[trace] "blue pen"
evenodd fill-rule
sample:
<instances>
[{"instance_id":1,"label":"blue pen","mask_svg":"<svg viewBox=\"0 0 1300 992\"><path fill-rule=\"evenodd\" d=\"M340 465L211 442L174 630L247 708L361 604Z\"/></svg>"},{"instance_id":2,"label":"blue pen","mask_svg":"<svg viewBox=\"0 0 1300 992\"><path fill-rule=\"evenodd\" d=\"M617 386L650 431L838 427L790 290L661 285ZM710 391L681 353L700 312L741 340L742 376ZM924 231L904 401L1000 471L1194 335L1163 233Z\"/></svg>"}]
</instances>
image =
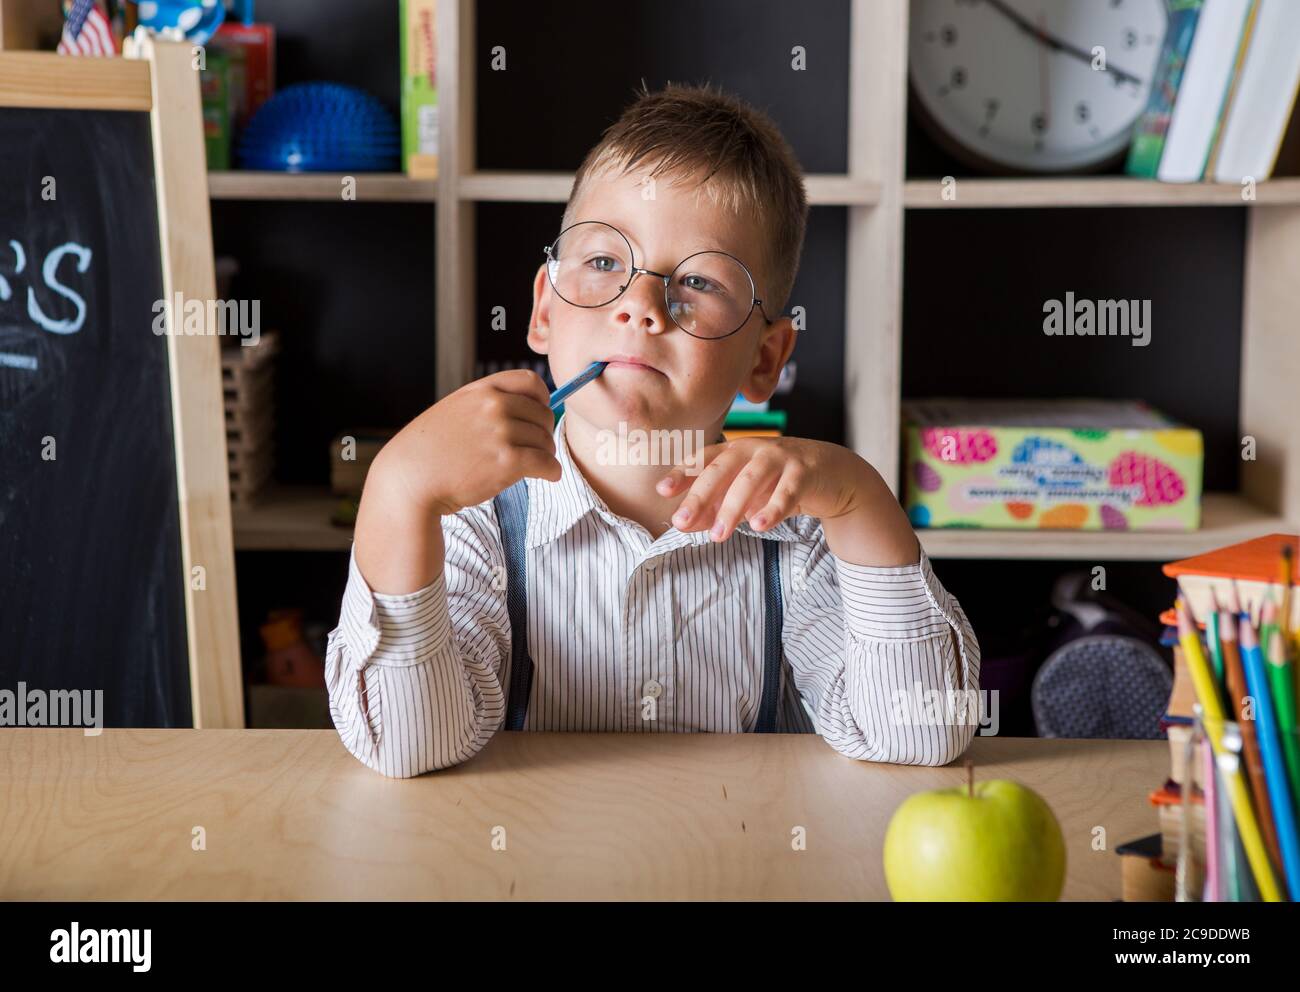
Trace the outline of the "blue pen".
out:
<instances>
[{"instance_id":1,"label":"blue pen","mask_svg":"<svg viewBox=\"0 0 1300 992\"><path fill-rule=\"evenodd\" d=\"M608 362L597 361L591 363L586 369L555 390L550 396L549 405L550 409L554 410L570 395L578 389L597 378L604 370Z\"/></svg>"}]
</instances>

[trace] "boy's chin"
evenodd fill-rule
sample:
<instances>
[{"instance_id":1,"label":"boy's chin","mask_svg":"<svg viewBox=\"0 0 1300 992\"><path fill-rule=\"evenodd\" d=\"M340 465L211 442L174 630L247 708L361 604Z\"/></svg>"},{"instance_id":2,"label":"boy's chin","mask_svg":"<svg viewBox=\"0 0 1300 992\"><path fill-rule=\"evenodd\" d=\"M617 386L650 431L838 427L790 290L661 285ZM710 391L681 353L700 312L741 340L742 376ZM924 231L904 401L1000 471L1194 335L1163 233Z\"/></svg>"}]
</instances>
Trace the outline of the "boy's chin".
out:
<instances>
[{"instance_id":1,"label":"boy's chin","mask_svg":"<svg viewBox=\"0 0 1300 992\"><path fill-rule=\"evenodd\" d=\"M651 397L621 392L592 393L586 396L574 396L566 405L566 410L572 409L576 416L598 428L616 430L622 425L627 429L664 429L679 423L683 418L683 411L669 405L655 402Z\"/></svg>"}]
</instances>

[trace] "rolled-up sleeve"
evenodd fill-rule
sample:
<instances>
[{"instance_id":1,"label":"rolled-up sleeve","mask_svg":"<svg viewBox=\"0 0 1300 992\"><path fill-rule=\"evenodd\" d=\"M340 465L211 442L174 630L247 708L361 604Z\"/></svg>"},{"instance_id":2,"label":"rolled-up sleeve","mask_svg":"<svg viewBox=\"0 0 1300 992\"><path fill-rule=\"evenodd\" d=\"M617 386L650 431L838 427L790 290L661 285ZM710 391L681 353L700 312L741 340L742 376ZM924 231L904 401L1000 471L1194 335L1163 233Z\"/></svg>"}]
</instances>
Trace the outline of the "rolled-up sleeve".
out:
<instances>
[{"instance_id":1,"label":"rolled-up sleeve","mask_svg":"<svg viewBox=\"0 0 1300 992\"><path fill-rule=\"evenodd\" d=\"M908 764L943 765L964 753L979 725L979 646L966 615L955 598L939 582L923 549L915 564L893 567L864 566L840 560L830 552L819 529L812 547L797 567L792 597L793 615L786 623L787 651L801 693L815 714L818 732L839 752L858 759Z\"/></svg>"},{"instance_id":2,"label":"rolled-up sleeve","mask_svg":"<svg viewBox=\"0 0 1300 992\"><path fill-rule=\"evenodd\" d=\"M500 678L502 659L508 656L510 635L500 547L491 513L478 506L442 519L446 552L443 572L430 586L402 596L372 592L352 555L338 625L328 636L325 671L333 722L347 750L367 766L390 777L410 777L463 762L481 750L501 723L504 711Z\"/></svg>"}]
</instances>

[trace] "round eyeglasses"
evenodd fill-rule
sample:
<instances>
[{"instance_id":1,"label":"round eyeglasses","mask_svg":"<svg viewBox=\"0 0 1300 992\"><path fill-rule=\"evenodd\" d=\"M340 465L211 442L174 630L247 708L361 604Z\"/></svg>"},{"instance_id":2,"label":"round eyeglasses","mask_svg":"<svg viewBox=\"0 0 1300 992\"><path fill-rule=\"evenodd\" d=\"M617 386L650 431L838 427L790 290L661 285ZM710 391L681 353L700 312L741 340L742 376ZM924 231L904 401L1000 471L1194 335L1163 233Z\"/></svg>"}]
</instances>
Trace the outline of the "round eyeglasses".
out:
<instances>
[{"instance_id":1,"label":"round eyeglasses","mask_svg":"<svg viewBox=\"0 0 1300 992\"><path fill-rule=\"evenodd\" d=\"M545 248L548 278L556 293L567 303L582 308L600 308L616 301L628 288L636 276L643 274L664 280L666 311L678 327L695 338L722 339L740 330L748 321L756 306L770 325L750 272L736 257L719 250L700 251L683 259L669 275L635 266L630 242L617 228L600 221L583 221L565 228L551 245Z\"/></svg>"}]
</instances>

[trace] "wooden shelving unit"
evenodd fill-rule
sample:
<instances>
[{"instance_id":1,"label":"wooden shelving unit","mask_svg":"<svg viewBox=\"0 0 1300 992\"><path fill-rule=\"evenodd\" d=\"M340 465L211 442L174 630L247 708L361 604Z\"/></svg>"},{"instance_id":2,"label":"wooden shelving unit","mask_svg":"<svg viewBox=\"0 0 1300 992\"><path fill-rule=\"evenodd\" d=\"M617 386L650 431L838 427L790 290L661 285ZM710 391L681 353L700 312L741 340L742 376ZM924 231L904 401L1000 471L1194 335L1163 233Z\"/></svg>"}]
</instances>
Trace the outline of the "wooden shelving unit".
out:
<instances>
[{"instance_id":1,"label":"wooden shelving unit","mask_svg":"<svg viewBox=\"0 0 1300 992\"><path fill-rule=\"evenodd\" d=\"M964 178L955 181L955 198L943 199L943 182L939 179L909 180L904 183L904 206L910 209L1107 207L1284 206L1300 205L1300 178L1279 178L1257 183L1253 201L1244 200L1241 185L1205 183L1174 184L1136 178L1100 176L1087 178L976 179Z\"/></svg>"},{"instance_id":2,"label":"wooden shelving unit","mask_svg":"<svg viewBox=\"0 0 1300 992\"><path fill-rule=\"evenodd\" d=\"M401 173L357 173L353 176L331 173L287 173L232 170L208 173L209 197L215 200L342 200L347 179L355 179L356 201L373 201L434 202L437 196L437 181L412 179Z\"/></svg>"},{"instance_id":3,"label":"wooden shelving unit","mask_svg":"<svg viewBox=\"0 0 1300 992\"><path fill-rule=\"evenodd\" d=\"M350 548L353 532L351 527L337 526L331 523L331 517L340 500L325 487L297 486L274 486L262 495L256 503L232 508L235 545L238 550L344 551Z\"/></svg>"},{"instance_id":4,"label":"wooden shelving unit","mask_svg":"<svg viewBox=\"0 0 1300 992\"><path fill-rule=\"evenodd\" d=\"M921 530L923 543L933 557L1027 559L1162 559L1182 556L1283 528L1295 528L1300 518L1300 431L1296 430L1293 398L1300 390L1300 338L1293 315L1300 313L1300 178L1281 178L1259 183L1254 201L1245 201L1239 186L1212 184L1172 185L1123 177L958 179L956 199L944 200L939 179L906 179L908 3L904 0L851 0L848 169L844 175L810 175L807 188L813 204L844 206L847 216L844 386L847 442L899 490L903 221L906 210L1234 206L1248 211L1242 332L1241 433L1256 438L1258 460L1242 464L1242 493L1205 495L1202 530L1191 534L957 530ZM437 395L443 396L469 381L474 365L475 203L491 201L561 203L568 198L572 174L551 172L485 172L475 162L475 29L473 0L439 0L440 174L436 182L417 182L398 175L358 175L358 200L436 201ZM235 517L236 546L248 548L345 549L351 534L327 523L334 501L322 492L282 491ZM342 177L231 172L209 178L213 199L330 199L338 196Z\"/></svg>"},{"instance_id":5,"label":"wooden shelving unit","mask_svg":"<svg viewBox=\"0 0 1300 992\"><path fill-rule=\"evenodd\" d=\"M1187 557L1263 534L1282 530L1288 525L1280 516L1260 509L1240 496L1209 492L1202 500L1202 528L1191 532L1102 532L1023 530L921 529L917 532L928 554L935 558L1074 560L1165 560Z\"/></svg>"},{"instance_id":6,"label":"wooden shelving unit","mask_svg":"<svg viewBox=\"0 0 1300 992\"><path fill-rule=\"evenodd\" d=\"M437 202L438 181L412 179L401 173L356 173L354 177L336 173L287 173L232 170L209 173L209 195L212 200L339 200L346 179L355 179L357 200L380 201ZM464 176L457 189L461 200L487 202L567 203L574 177L572 173L552 172L523 173L486 171ZM874 204L879 199L879 186L875 183L859 181L843 176L814 175L806 177L809 200L815 205L845 206Z\"/></svg>"}]
</instances>

